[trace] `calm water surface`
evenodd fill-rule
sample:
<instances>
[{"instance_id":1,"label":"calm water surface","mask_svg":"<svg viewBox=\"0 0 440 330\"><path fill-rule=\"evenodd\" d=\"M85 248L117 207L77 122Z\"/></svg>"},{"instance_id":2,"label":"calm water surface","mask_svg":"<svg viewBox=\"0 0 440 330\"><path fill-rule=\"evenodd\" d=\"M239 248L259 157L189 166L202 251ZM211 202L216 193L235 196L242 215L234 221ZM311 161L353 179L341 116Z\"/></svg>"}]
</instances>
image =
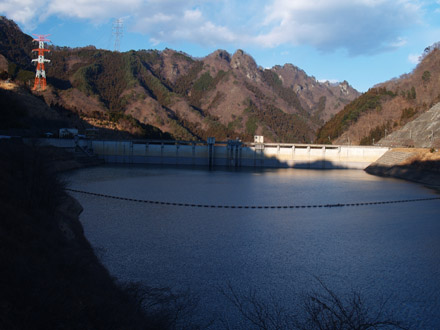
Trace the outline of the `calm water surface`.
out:
<instances>
[{"instance_id":1,"label":"calm water surface","mask_svg":"<svg viewBox=\"0 0 440 330\"><path fill-rule=\"evenodd\" d=\"M244 293L254 288L262 299L274 299L287 308L294 306L302 293L317 288L316 275L340 295L359 289L368 302L374 304L384 298L390 298L389 308L414 329L440 329L440 200L410 203L334 208L278 209L237 209L197 208L146 204L72 193L84 207L81 219L86 235L111 273L122 281L139 281L151 286L168 286L178 289L190 289L201 297L201 318L221 313L228 314L233 325L235 312L218 290L228 283ZM69 186L74 189L138 199L195 204L264 206L281 205L301 205L368 202L436 197L434 192L418 185L398 180L377 178L360 171L342 170L324 171L289 169L249 171L239 171L145 167L104 166L72 172L68 176Z\"/></svg>"}]
</instances>

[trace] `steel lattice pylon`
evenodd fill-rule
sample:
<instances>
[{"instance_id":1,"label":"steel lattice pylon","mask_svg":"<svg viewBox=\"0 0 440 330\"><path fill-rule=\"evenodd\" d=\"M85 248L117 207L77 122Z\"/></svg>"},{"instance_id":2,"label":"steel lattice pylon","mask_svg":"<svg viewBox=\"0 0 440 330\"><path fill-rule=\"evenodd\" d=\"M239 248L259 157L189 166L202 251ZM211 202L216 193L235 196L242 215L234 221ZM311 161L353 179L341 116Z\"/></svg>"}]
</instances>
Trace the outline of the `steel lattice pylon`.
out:
<instances>
[{"instance_id":1,"label":"steel lattice pylon","mask_svg":"<svg viewBox=\"0 0 440 330\"><path fill-rule=\"evenodd\" d=\"M121 18L117 19L113 22L113 34L115 37L114 51L119 52L120 50L120 41L123 35L123 19Z\"/></svg>"},{"instance_id":2,"label":"steel lattice pylon","mask_svg":"<svg viewBox=\"0 0 440 330\"><path fill-rule=\"evenodd\" d=\"M35 80L33 90L35 90L39 87L44 91L47 85L44 64L51 61L44 58L45 52L50 52L50 49L45 49L44 44L46 42L51 42L46 38L50 35L33 35L38 37L32 40L39 43L39 48L31 50L34 52L38 52L38 58L31 61L33 62L37 62L37 66Z\"/></svg>"}]
</instances>

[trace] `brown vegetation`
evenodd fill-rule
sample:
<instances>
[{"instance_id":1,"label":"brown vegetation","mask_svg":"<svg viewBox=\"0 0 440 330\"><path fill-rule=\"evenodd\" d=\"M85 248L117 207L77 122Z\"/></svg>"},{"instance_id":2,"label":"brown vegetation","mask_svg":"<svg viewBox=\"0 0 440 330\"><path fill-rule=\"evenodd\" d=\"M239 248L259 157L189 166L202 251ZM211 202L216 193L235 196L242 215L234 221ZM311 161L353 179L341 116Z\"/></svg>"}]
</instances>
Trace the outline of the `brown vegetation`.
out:
<instances>
[{"instance_id":1,"label":"brown vegetation","mask_svg":"<svg viewBox=\"0 0 440 330\"><path fill-rule=\"evenodd\" d=\"M385 136L401 128L407 123L415 119L428 110L435 104L440 101L440 50L435 47L428 51L413 72L376 86L349 104L331 120L324 125L318 132L317 141L324 143L329 136L333 143L340 144L368 144L377 143Z\"/></svg>"},{"instance_id":2,"label":"brown vegetation","mask_svg":"<svg viewBox=\"0 0 440 330\"><path fill-rule=\"evenodd\" d=\"M267 141L296 142L306 142L314 138L316 127L359 94L346 83L339 85L320 83L292 65L265 70L259 68L251 56L240 50L231 55L224 51L219 50L200 60L192 58L186 54L168 49L163 51L147 50L118 53L97 49L92 46L74 49L63 47L51 46L50 64L47 68L49 89L42 94L47 104L60 106L92 123L97 113L117 113L129 115L142 124L155 126L179 139L199 139L214 135L217 139L240 138L251 139L250 132L265 133ZM0 32L9 37L0 42L0 52L6 59L9 65L8 74L12 79L24 81L29 79L28 74L34 75L30 66L30 52L21 56L15 45L28 49L32 47L32 39L21 32L13 22L3 18L0 22ZM253 103L254 114L250 117L247 107L248 99ZM269 119L271 112L283 120ZM256 129L249 129L248 123L254 122Z\"/></svg>"},{"instance_id":3,"label":"brown vegetation","mask_svg":"<svg viewBox=\"0 0 440 330\"><path fill-rule=\"evenodd\" d=\"M322 280L316 279L320 286L320 290L303 294L301 302L291 302L297 308L285 309L274 299L269 302L264 301L254 289L246 293L239 292L230 285L225 288L220 288L220 292L234 305L243 318L249 328L264 330L288 330L311 330L315 329L338 330L347 330L408 329L388 311L387 300L376 299L375 304L368 304L358 291L353 291L350 295L342 297L329 288ZM224 317L223 321L225 328L230 329L228 320Z\"/></svg>"},{"instance_id":4,"label":"brown vegetation","mask_svg":"<svg viewBox=\"0 0 440 330\"><path fill-rule=\"evenodd\" d=\"M407 166L413 168L421 170L427 170L431 171L440 172L440 152L434 149L418 148L396 148L392 150L408 152L414 154L399 165L403 166Z\"/></svg>"}]
</instances>

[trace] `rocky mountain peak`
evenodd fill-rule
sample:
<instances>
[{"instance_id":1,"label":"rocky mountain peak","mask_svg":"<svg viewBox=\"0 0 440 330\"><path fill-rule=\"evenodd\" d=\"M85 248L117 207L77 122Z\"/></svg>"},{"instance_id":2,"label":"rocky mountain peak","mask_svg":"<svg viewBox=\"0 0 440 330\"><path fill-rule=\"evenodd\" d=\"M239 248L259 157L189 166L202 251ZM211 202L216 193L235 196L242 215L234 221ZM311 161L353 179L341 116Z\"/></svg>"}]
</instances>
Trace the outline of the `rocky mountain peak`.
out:
<instances>
[{"instance_id":1,"label":"rocky mountain peak","mask_svg":"<svg viewBox=\"0 0 440 330\"><path fill-rule=\"evenodd\" d=\"M297 67L290 63L285 63L287 64L284 64L282 68L285 70L290 71L295 73L302 72L300 73L305 73L305 72Z\"/></svg>"},{"instance_id":2,"label":"rocky mountain peak","mask_svg":"<svg viewBox=\"0 0 440 330\"><path fill-rule=\"evenodd\" d=\"M339 83L339 86L342 94L347 95L350 93L350 89L351 87L348 83L348 82L344 80L343 82Z\"/></svg>"},{"instance_id":3,"label":"rocky mountain peak","mask_svg":"<svg viewBox=\"0 0 440 330\"><path fill-rule=\"evenodd\" d=\"M207 56L210 57L211 57L226 61L227 61L229 64L231 60L231 56L226 50L222 50L220 49L215 51L209 55Z\"/></svg>"},{"instance_id":4,"label":"rocky mountain peak","mask_svg":"<svg viewBox=\"0 0 440 330\"><path fill-rule=\"evenodd\" d=\"M230 63L232 68L242 71L246 76L248 78L252 80L257 82L261 80L256 62L250 55L246 54L243 50L239 49L233 55Z\"/></svg>"},{"instance_id":5,"label":"rocky mountain peak","mask_svg":"<svg viewBox=\"0 0 440 330\"><path fill-rule=\"evenodd\" d=\"M231 56L227 51L219 49L210 54L203 59L204 63L209 65L214 68L212 69L217 72L221 70L226 72L230 70L231 68L230 61L231 63Z\"/></svg>"}]
</instances>

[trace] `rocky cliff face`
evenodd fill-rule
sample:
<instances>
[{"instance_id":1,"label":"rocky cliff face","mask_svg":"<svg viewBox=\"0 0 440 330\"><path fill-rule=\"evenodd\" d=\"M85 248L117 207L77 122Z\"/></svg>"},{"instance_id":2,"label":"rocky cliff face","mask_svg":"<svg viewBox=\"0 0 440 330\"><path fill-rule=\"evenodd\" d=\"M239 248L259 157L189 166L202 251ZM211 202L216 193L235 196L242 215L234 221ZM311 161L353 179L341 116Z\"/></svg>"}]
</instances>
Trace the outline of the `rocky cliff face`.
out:
<instances>
[{"instance_id":1,"label":"rocky cliff face","mask_svg":"<svg viewBox=\"0 0 440 330\"><path fill-rule=\"evenodd\" d=\"M283 81L283 85L293 90L298 96L302 104L305 104L323 123L329 120L333 115L342 110L343 106L351 101L360 94L345 81L339 83L319 82L313 77L308 76L304 71L290 64L286 64L283 66L275 66L272 70L279 75L279 78Z\"/></svg>"},{"instance_id":2,"label":"rocky cliff face","mask_svg":"<svg viewBox=\"0 0 440 330\"><path fill-rule=\"evenodd\" d=\"M290 64L267 69L260 68L253 58L242 50L238 50L232 55L223 50L218 50L204 58L196 59L186 54L169 49L162 51L146 50L115 53L90 47L73 49L53 46L50 56L51 64L47 69L49 89L41 94L49 105L58 105L76 114L91 125L109 128L112 121L122 116L143 125L151 125L171 134L177 139L206 139L209 135L221 140L238 137L250 141L255 133L265 135L267 141L294 142L309 142L315 138L316 129L349 102L360 94L346 83L336 84L322 83ZM28 66L32 38L24 35L13 22L3 18L0 22L0 33L13 37L0 42L0 52L10 64L16 65L18 69L8 74L16 80L23 76L20 71L27 70L26 75L32 74ZM13 45L20 45L19 50Z\"/></svg>"}]
</instances>

